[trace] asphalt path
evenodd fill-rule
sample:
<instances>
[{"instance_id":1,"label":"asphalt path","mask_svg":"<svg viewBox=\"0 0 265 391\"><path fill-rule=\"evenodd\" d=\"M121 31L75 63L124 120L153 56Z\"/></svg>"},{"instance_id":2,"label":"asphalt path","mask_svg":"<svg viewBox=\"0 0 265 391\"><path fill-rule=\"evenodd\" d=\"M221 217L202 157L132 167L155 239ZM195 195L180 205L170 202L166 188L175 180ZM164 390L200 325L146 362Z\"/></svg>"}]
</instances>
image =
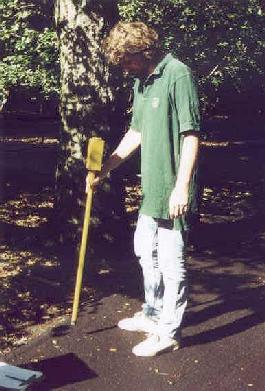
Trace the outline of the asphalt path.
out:
<instances>
[{"instance_id":1,"label":"asphalt path","mask_svg":"<svg viewBox=\"0 0 265 391\"><path fill-rule=\"evenodd\" d=\"M82 304L77 324L69 327L70 319L23 347L18 348L5 358L8 363L43 371L45 379L32 390L127 391L141 390L150 391L166 390L191 391L230 391L265 390L265 351L264 347L265 325L264 299L265 267L257 258L255 265L234 259L232 266L227 255L220 256L218 260L210 254L206 258L195 253L188 257L191 291L189 308L184 322L182 348L174 353L168 353L152 358L141 358L133 356L131 348L145 338L144 334L119 330L116 325L119 319L129 316L139 309L141 304L141 293L135 285L139 283L136 270L131 263L123 264L112 273L98 273L98 284L107 288L99 298Z\"/></svg>"},{"instance_id":2,"label":"asphalt path","mask_svg":"<svg viewBox=\"0 0 265 391\"><path fill-rule=\"evenodd\" d=\"M32 389L36 390L125 391L158 391L162 390L193 391L265 391L265 350L264 346L265 328L265 267L264 263L265 245L264 210L265 202L259 196L264 193L264 151L256 150L250 155L246 148L236 154L214 149L209 153L214 156L215 164L205 164L205 175L208 179L208 190L207 208L202 215L202 225L199 230L195 246L190 252L187 262L190 282L190 300L183 328L182 349L153 358L138 358L131 353L132 347L144 339L144 334L120 331L116 325L120 319L131 315L140 309L142 295L139 289L139 275L134 259L117 260L116 267L98 271L96 284L97 298L83 302L76 327L69 327L70 319L66 318L64 324L59 325L3 358L8 363L42 371L45 379ZM233 211L229 206L231 194L233 198ZM236 199L244 201L237 208ZM251 198L248 193L253 190L255 198ZM39 160L35 169L40 171ZM219 214L225 209L225 214Z\"/></svg>"}]
</instances>

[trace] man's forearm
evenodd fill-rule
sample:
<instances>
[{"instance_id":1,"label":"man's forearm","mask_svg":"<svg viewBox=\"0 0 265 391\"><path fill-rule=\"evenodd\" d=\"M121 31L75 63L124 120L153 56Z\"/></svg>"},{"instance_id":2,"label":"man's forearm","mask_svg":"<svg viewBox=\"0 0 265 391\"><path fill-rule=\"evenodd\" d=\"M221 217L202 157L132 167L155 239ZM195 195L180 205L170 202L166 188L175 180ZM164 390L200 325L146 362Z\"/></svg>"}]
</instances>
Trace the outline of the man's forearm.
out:
<instances>
[{"instance_id":1,"label":"man's forearm","mask_svg":"<svg viewBox=\"0 0 265 391\"><path fill-rule=\"evenodd\" d=\"M105 177L109 172L116 168L122 163L130 157L133 153L139 146L141 142L141 133L138 132L132 129L129 129L122 139L118 146L104 164L101 173L100 177Z\"/></svg>"},{"instance_id":2,"label":"man's forearm","mask_svg":"<svg viewBox=\"0 0 265 391\"><path fill-rule=\"evenodd\" d=\"M181 152L180 163L176 183L176 188L183 188L188 187L192 176L195 165L197 160L199 147L199 137L195 134L190 134L186 136L185 135L184 139Z\"/></svg>"},{"instance_id":3,"label":"man's forearm","mask_svg":"<svg viewBox=\"0 0 265 391\"><path fill-rule=\"evenodd\" d=\"M198 154L199 144L199 140L198 136L192 133L185 136L182 147L181 154L180 163L176 183L169 200L169 214L171 218L175 218L180 216L187 212L188 207L189 191L189 186L196 162Z\"/></svg>"}]
</instances>

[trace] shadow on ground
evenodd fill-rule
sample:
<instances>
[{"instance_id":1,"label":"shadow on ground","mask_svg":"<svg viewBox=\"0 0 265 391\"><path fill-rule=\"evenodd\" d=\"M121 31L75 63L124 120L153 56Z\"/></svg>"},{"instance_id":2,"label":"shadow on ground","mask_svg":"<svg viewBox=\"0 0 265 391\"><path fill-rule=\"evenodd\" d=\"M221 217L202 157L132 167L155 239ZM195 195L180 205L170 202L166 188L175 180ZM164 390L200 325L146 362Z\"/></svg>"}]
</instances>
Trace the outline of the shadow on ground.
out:
<instances>
[{"instance_id":1,"label":"shadow on ground","mask_svg":"<svg viewBox=\"0 0 265 391\"><path fill-rule=\"evenodd\" d=\"M36 391L44 391L53 390L68 385L91 379L97 377L97 374L91 369L81 360L73 353L67 353L69 354L62 355L47 359L21 365L24 368L43 372L43 377L40 384L32 385L30 389Z\"/></svg>"},{"instance_id":2,"label":"shadow on ground","mask_svg":"<svg viewBox=\"0 0 265 391\"><path fill-rule=\"evenodd\" d=\"M264 261L264 189L265 165L262 148L215 148L205 147L202 152L202 177L203 195L201 209L201 222L194 228L188 259L191 296L185 322L184 343L187 346L212 342L240 332L264 321L265 272ZM54 171L41 176L32 174L22 179L20 170L10 170L6 170L3 179L5 192L0 205L0 229L4 234L1 241L1 263L2 269L1 290L1 332L3 338L2 350L25 343L29 335L36 334L36 328L57 324L59 318L71 314L71 304L74 286L77 253L66 248L55 248L49 223L51 218L54 193ZM131 242L121 251L119 247L111 254L107 253L99 258L88 259L84 280L80 312L89 307L90 313L96 312L103 298L117 293L141 300L141 272L134 256ZM55 335L62 335L68 332L67 325L54 328ZM43 148L38 159L45 159ZM101 241L100 237L93 240ZM88 368L87 376L91 375Z\"/></svg>"}]
</instances>

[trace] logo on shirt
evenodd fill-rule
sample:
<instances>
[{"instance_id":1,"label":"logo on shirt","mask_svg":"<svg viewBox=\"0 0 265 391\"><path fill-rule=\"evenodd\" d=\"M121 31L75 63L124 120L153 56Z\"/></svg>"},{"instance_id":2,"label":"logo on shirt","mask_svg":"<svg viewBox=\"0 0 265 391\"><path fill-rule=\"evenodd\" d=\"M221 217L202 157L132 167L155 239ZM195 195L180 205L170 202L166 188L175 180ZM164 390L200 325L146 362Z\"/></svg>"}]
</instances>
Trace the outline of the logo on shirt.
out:
<instances>
[{"instance_id":1,"label":"logo on shirt","mask_svg":"<svg viewBox=\"0 0 265 391\"><path fill-rule=\"evenodd\" d=\"M159 98L158 97L154 97L152 100L152 108L156 109L157 108L159 107Z\"/></svg>"}]
</instances>

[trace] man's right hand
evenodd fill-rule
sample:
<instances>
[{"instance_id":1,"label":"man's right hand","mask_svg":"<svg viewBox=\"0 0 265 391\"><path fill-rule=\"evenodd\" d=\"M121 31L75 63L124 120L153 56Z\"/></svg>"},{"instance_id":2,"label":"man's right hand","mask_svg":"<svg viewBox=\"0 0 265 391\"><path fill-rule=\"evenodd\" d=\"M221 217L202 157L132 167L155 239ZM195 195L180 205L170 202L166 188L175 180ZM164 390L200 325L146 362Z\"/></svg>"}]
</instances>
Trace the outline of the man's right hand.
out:
<instances>
[{"instance_id":1,"label":"man's right hand","mask_svg":"<svg viewBox=\"0 0 265 391\"><path fill-rule=\"evenodd\" d=\"M100 175L96 175L98 176L92 178L92 176L88 173L86 177L86 193L88 193L89 189L92 189L98 185L103 178Z\"/></svg>"}]
</instances>

